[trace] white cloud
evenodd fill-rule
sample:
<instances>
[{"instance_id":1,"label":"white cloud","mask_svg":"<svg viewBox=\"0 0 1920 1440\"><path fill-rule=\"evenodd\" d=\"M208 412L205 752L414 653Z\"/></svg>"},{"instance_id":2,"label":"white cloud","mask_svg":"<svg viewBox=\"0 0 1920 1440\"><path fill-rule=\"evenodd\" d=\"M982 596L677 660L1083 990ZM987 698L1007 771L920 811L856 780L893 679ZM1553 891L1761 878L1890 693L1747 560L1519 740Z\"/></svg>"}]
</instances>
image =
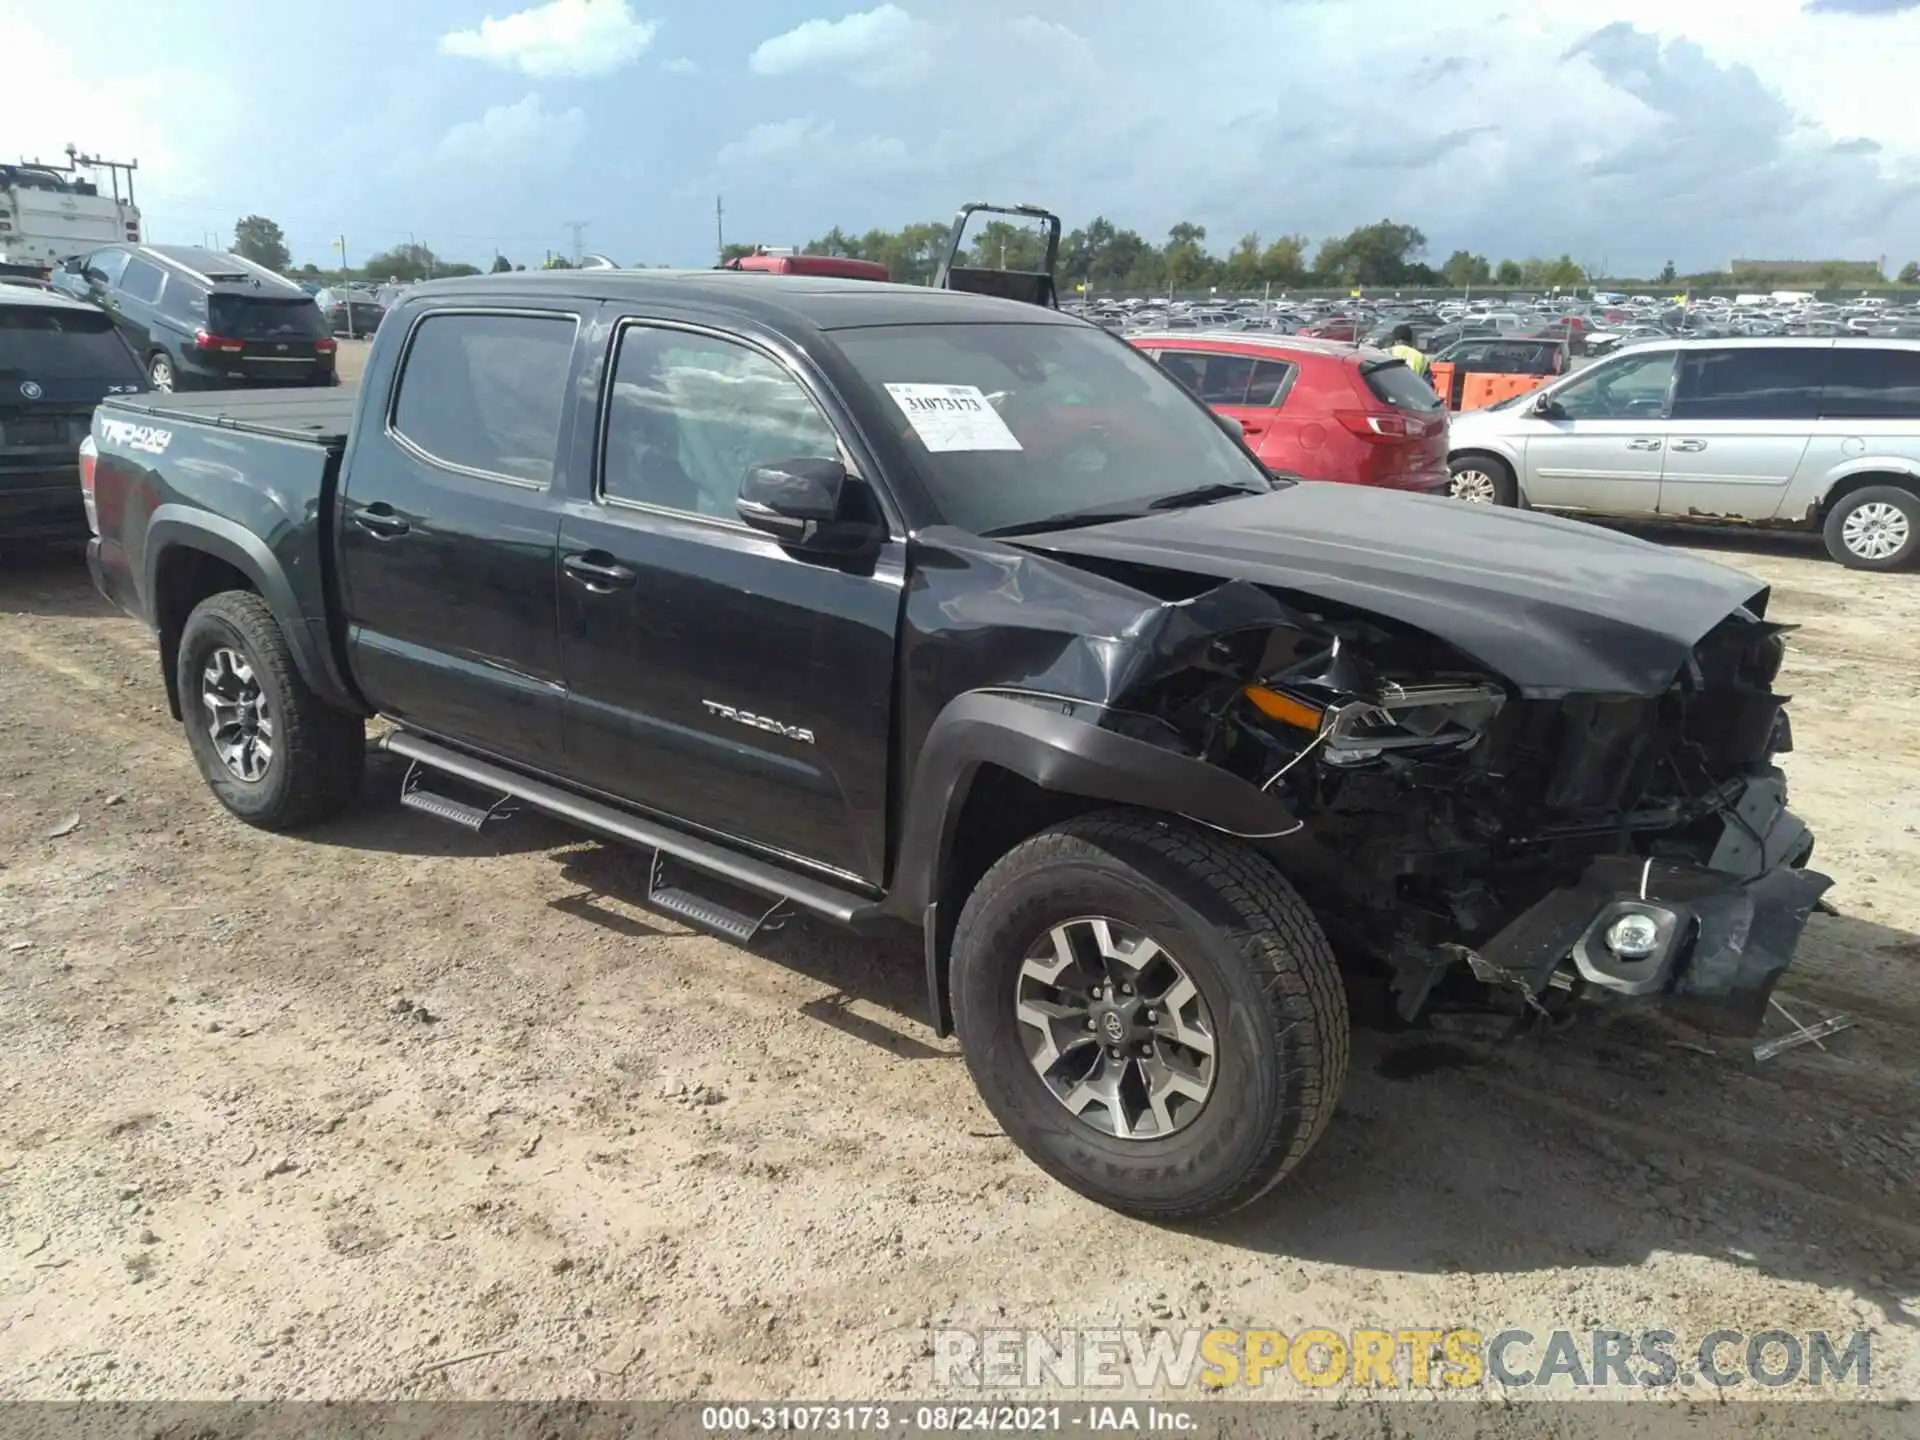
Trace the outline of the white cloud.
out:
<instances>
[{"instance_id":1,"label":"white cloud","mask_svg":"<svg viewBox=\"0 0 1920 1440\"><path fill-rule=\"evenodd\" d=\"M440 158L453 163L504 169L524 169L564 161L586 136L589 124L585 112L577 106L564 111L548 111L538 94L529 94L513 104L489 107L479 119L457 123L444 133L438 148Z\"/></svg>"},{"instance_id":2,"label":"white cloud","mask_svg":"<svg viewBox=\"0 0 1920 1440\"><path fill-rule=\"evenodd\" d=\"M763 76L783 76L817 72L839 74L855 84L875 88L909 84L921 78L931 66L930 28L890 2L871 10L850 14L838 20L813 19L761 43L749 56L749 69Z\"/></svg>"},{"instance_id":3,"label":"white cloud","mask_svg":"<svg viewBox=\"0 0 1920 1440\"><path fill-rule=\"evenodd\" d=\"M776 170L793 180L895 169L906 163L907 147L902 139L870 135L849 143L839 140L834 123L806 115L758 125L720 149L718 160L723 169L736 170Z\"/></svg>"},{"instance_id":4,"label":"white cloud","mask_svg":"<svg viewBox=\"0 0 1920 1440\"><path fill-rule=\"evenodd\" d=\"M664 73L692 75L699 74L701 67L691 58L682 56L669 59L662 63L661 68Z\"/></svg>"},{"instance_id":5,"label":"white cloud","mask_svg":"<svg viewBox=\"0 0 1920 1440\"><path fill-rule=\"evenodd\" d=\"M476 28L452 30L441 37L438 47L443 54L509 67L536 78L608 75L635 60L650 47L659 26L634 16L628 0L553 0L497 19L489 15Z\"/></svg>"}]
</instances>

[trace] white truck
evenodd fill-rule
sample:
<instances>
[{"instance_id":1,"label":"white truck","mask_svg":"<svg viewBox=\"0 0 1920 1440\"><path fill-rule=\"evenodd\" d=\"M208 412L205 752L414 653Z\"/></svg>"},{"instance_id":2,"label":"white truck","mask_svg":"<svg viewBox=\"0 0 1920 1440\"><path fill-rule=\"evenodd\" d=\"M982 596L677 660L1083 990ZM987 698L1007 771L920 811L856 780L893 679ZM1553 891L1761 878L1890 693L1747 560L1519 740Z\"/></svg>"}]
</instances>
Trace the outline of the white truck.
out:
<instances>
[{"instance_id":1,"label":"white truck","mask_svg":"<svg viewBox=\"0 0 1920 1440\"><path fill-rule=\"evenodd\" d=\"M65 166L35 160L0 164L0 261L10 266L48 269L64 258L112 244L137 243L142 239L140 213L133 200L132 173L138 163L98 160L68 147ZM83 178L82 171L111 173L109 193L103 193L98 179ZM121 176L125 175L125 197L121 196Z\"/></svg>"}]
</instances>

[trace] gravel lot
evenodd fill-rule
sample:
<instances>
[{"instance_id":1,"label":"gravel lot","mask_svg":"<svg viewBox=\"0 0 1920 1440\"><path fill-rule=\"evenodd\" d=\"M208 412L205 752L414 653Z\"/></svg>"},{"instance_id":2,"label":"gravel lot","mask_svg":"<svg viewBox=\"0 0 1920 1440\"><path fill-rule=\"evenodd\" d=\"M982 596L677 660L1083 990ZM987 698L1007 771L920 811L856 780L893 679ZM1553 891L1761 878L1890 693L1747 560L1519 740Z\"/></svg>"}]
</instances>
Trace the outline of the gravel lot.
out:
<instances>
[{"instance_id":1,"label":"gravel lot","mask_svg":"<svg viewBox=\"0 0 1920 1440\"><path fill-rule=\"evenodd\" d=\"M1784 683L1796 693L1795 806L1815 825L1841 917L1815 919L1786 1003L1859 1016L1859 1029L1757 1066L1730 1042L1698 1050L1637 1019L1501 1046L1475 1036L1361 1036L1339 1117L1299 1173L1256 1211L1204 1234L1154 1229L1094 1208L1047 1180L995 1132L950 1044L927 1030L918 953L801 927L755 957L645 911L637 857L534 819L479 839L396 808L397 769L378 760L355 813L303 837L268 837L228 819L203 787L165 705L149 636L96 598L74 554L0 560L0 1397L926 1397L932 1326L1475 1326L1873 1330L1875 1391L1920 1397L1920 1083L1920 576L1855 576L1796 544L1744 541L1714 551L1776 583L1775 617L1798 622Z\"/></svg>"}]
</instances>

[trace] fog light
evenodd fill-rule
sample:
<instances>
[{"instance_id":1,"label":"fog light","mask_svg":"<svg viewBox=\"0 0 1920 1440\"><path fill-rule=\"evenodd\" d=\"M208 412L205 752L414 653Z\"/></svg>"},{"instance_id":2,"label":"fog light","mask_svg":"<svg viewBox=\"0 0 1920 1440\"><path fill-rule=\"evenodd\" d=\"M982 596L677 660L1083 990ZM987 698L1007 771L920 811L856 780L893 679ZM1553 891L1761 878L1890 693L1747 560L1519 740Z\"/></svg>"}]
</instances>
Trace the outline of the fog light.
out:
<instances>
[{"instance_id":1,"label":"fog light","mask_svg":"<svg viewBox=\"0 0 1920 1440\"><path fill-rule=\"evenodd\" d=\"M1605 943L1610 951L1624 960L1640 960L1651 956L1659 946L1659 928L1654 918L1644 914L1633 913L1622 916L1609 927L1605 935Z\"/></svg>"}]
</instances>

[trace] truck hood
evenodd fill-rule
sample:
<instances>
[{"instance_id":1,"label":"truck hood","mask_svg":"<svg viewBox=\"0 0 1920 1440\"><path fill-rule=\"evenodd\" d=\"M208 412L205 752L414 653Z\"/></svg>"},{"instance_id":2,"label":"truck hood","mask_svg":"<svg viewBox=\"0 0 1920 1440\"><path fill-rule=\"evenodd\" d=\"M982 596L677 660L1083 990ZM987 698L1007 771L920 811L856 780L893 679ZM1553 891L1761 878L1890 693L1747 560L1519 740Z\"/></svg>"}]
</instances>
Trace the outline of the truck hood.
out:
<instances>
[{"instance_id":1,"label":"truck hood","mask_svg":"<svg viewBox=\"0 0 1920 1440\"><path fill-rule=\"evenodd\" d=\"M1760 582L1737 571L1582 522L1443 499L1324 483L1303 483L1249 498L1024 537L1017 544L1063 557L1082 556L1246 582L1380 616L1431 634L1488 667L1527 695L1546 698L1582 693L1649 696L1665 692L1708 630L1741 606L1762 616L1769 592Z\"/></svg>"}]
</instances>

